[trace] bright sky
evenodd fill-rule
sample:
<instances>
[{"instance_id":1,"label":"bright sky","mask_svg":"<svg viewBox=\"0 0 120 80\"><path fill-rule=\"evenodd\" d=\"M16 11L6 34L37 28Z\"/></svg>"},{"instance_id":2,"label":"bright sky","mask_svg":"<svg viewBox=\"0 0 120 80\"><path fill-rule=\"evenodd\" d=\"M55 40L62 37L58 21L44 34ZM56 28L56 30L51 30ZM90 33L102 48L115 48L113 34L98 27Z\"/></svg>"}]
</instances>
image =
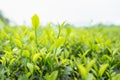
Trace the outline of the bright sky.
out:
<instances>
[{"instance_id":1,"label":"bright sky","mask_svg":"<svg viewBox=\"0 0 120 80\"><path fill-rule=\"evenodd\" d=\"M92 23L100 23L98 22L109 23L120 24L120 0L0 0L0 10L2 10L6 16L12 20L14 22L18 24L23 24L24 20L26 23L26 24L30 24L31 22L31 16L35 13L39 15L41 20L41 23L44 24L49 23L47 22L52 22L56 23L60 22L60 23L64 21L65 19L68 22L75 24L90 24L92 20Z\"/></svg>"}]
</instances>

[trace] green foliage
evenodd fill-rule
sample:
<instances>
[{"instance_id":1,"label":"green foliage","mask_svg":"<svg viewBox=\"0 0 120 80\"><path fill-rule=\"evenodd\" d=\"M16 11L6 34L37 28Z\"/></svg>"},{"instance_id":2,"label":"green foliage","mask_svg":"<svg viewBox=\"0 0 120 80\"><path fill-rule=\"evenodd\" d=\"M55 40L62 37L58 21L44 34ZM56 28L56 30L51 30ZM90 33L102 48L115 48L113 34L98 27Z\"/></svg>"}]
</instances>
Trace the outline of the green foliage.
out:
<instances>
[{"instance_id":1,"label":"green foliage","mask_svg":"<svg viewBox=\"0 0 120 80\"><path fill-rule=\"evenodd\" d=\"M119 80L120 78L120 28L115 26L111 27L101 26L103 27L76 28L73 26L67 25L66 26L64 21L63 23L58 25L54 25L50 23L47 25L43 27L39 27L40 25L39 17L35 14L32 18L32 27L20 26L17 27L5 26L0 29L0 80Z\"/></svg>"}]
</instances>

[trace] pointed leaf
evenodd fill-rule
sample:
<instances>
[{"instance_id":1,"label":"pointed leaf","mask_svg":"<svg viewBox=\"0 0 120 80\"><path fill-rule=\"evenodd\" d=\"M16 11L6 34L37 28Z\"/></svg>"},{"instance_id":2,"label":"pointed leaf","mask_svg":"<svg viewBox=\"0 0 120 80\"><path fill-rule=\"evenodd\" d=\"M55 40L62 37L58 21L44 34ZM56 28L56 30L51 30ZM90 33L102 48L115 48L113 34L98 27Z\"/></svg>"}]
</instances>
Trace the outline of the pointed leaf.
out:
<instances>
[{"instance_id":1,"label":"pointed leaf","mask_svg":"<svg viewBox=\"0 0 120 80\"><path fill-rule=\"evenodd\" d=\"M103 73L104 73L108 66L108 64L105 64L101 65L101 66L99 70L99 76L102 77Z\"/></svg>"},{"instance_id":2,"label":"pointed leaf","mask_svg":"<svg viewBox=\"0 0 120 80\"><path fill-rule=\"evenodd\" d=\"M34 63L35 62L36 62L39 57L40 57L40 53L36 53L38 54L34 54L32 59Z\"/></svg>"},{"instance_id":3,"label":"pointed leaf","mask_svg":"<svg viewBox=\"0 0 120 80\"><path fill-rule=\"evenodd\" d=\"M85 79L87 75L87 71L85 67L81 64L77 66L79 67L78 68L82 76L82 79L84 80Z\"/></svg>"},{"instance_id":4,"label":"pointed leaf","mask_svg":"<svg viewBox=\"0 0 120 80\"><path fill-rule=\"evenodd\" d=\"M27 63L27 66L31 73L33 73L34 68L32 63Z\"/></svg>"},{"instance_id":5,"label":"pointed leaf","mask_svg":"<svg viewBox=\"0 0 120 80\"><path fill-rule=\"evenodd\" d=\"M33 14L32 21L32 25L35 30L39 27L40 23L39 22L39 18L37 14L35 14L34 16Z\"/></svg>"},{"instance_id":6,"label":"pointed leaf","mask_svg":"<svg viewBox=\"0 0 120 80\"><path fill-rule=\"evenodd\" d=\"M14 39L14 41L18 47L22 48L22 42L20 40L16 39Z\"/></svg>"},{"instance_id":7,"label":"pointed leaf","mask_svg":"<svg viewBox=\"0 0 120 80\"><path fill-rule=\"evenodd\" d=\"M95 59L91 60L87 66L87 67L88 72L95 63Z\"/></svg>"},{"instance_id":8,"label":"pointed leaf","mask_svg":"<svg viewBox=\"0 0 120 80\"><path fill-rule=\"evenodd\" d=\"M54 71L48 76L47 76L46 80L56 80L58 75L58 71Z\"/></svg>"}]
</instances>

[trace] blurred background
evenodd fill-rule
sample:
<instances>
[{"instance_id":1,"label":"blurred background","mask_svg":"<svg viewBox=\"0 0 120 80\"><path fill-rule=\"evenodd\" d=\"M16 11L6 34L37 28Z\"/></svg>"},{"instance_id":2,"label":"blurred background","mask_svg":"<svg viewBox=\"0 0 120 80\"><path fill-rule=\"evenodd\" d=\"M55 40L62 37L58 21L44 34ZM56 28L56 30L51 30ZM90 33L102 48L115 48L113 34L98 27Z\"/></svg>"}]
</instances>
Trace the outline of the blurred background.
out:
<instances>
[{"instance_id":1,"label":"blurred background","mask_svg":"<svg viewBox=\"0 0 120 80\"><path fill-rule=\"evenodd\" d=\"M31 25L31 16L36 13L37 14L40 16L41 24L44 25L50 22L56 23L60 23L66 20L68 24L69 23L74 25L77 26L87 26L98 24L100 23L108 25L114 24L115 25L120 25L120 0L0 0L0 19L5 23L11 25Z\"/></svg>"}]
</instances>

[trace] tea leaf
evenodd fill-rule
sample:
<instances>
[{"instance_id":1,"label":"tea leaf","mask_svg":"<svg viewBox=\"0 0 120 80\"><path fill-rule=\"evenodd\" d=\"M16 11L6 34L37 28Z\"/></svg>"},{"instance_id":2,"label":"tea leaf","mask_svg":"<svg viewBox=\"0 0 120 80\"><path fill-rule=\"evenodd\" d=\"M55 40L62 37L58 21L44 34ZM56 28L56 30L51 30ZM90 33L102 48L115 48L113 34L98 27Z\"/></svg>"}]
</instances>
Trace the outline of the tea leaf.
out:
<instances>
[{"instance_id":1,"label":"tea leaf","mask_svg":"<svg viewBox=\"0 0 120 80\"><path fill-rule=\"evenodd\" d=\"M113 80L120 80L120 74L117 74L114 78L113 76Z\"/></svg>"},{"instance_id":2,"label":"tea leaf","mask_svg":"<svg viewBox=\"0 0 120 80\"><path fill-rule=\"evenodd\" d=\"M35 30L38 29L39 25L40 25L39 18L37 14L34 14L32 18L32 25Z\"/></svg>"},{"instance_id":3,"label":"tea leaf","mask_svg":"<svg viewBox=\"0 0 120 80\"><path fill-rule=\"evenodd\" d=\"M46 80L57 80L58 72L59 71L54 71L48 76L47 76Z\"/></svg>"},{"instance_id":4,"label":"tea leaf","mask_svg":"<svg viewBox=\"0 0 120 80\"><path fill-rule=\"evenodd\" d=\"M114 56L116 54L119 49L118 48L114 50L112 55Z\"/></svg>"},{"instance_id":5,"label":"tea leaf","mask_svg":"<svg viewBox=\"0 0 120 80\"><path fill-rule=\"evenodd\" d=\"M59 37L57 41L55 43L56 48L57 48L63 45L63 44L65 40L65 38L61 37Z\"/></svg>"},{"instance_id":6,"label":"tea leaf","mask_svg":"<svg viewBox=\"0 0 120 80\"><path fill-rule=\"evenodd\" d=\"M87 67L88 72L95 63L95 59L91 60L87 66Z\"/></svg>"},{"instance_id":7,"label":"tea leaf","mask_svg":"<svg viewBox=\"0 0 120 80\"><path fill-rule=\"evenodd\" d=\"M103 74L109 65L108 64L104 64L102 65L101 66L99 70L99 73L98 73L101 78Z\"/></svg>"},{"instance_id":8,"label":"tea leaf","mask_svg":"<svg viewBox=\"0 0 120 80\"><path fill-rule=\"evenodd\" d=\"M32 63L27 63L27 66L31 73L33 73L34 67Z\"/></svg>"},{"instance_id":9,"label":"tea leaf","mask_svg":"<svg viewBox=\"0 0 120 80\"><path fill-rule=\"evenodd\" d=\"M82 80L85 80L86 77L88 72L87 71L85 67L81 64L80 65L79 63L78 68L82 76Z\"/></svg>"},{"instance_id":10,"label":"tea leaf","mask_svg":"<svg viewBox=\"0 0 120 80\"><path fill-rule=\"evenodd\" d=\"M30 52L27 50L23 50L23 56L29 57L30 56Z\"/></svg>"},{"instance_id":11,"label":"tea leaf","mask_svg":"<svg viewBox=\"0 0 120 80\"><path fill-rule=\"evenodd\" d=\"M15 42L18 47L22 48L22 42L19 40L18 39L14 39Z\"/></svg>"},{"instance_id":12,"label":"tea leaf","mask_svg":"<svg viewBox=\"0 0 120 80\"><path fill-rule=\"evenodd\" d=\"M40 53L35 53L37 54L34 54L32 59L34 63L35 62L36 62L39 57L40 57Z\"/></svg>"}]
</instances>

